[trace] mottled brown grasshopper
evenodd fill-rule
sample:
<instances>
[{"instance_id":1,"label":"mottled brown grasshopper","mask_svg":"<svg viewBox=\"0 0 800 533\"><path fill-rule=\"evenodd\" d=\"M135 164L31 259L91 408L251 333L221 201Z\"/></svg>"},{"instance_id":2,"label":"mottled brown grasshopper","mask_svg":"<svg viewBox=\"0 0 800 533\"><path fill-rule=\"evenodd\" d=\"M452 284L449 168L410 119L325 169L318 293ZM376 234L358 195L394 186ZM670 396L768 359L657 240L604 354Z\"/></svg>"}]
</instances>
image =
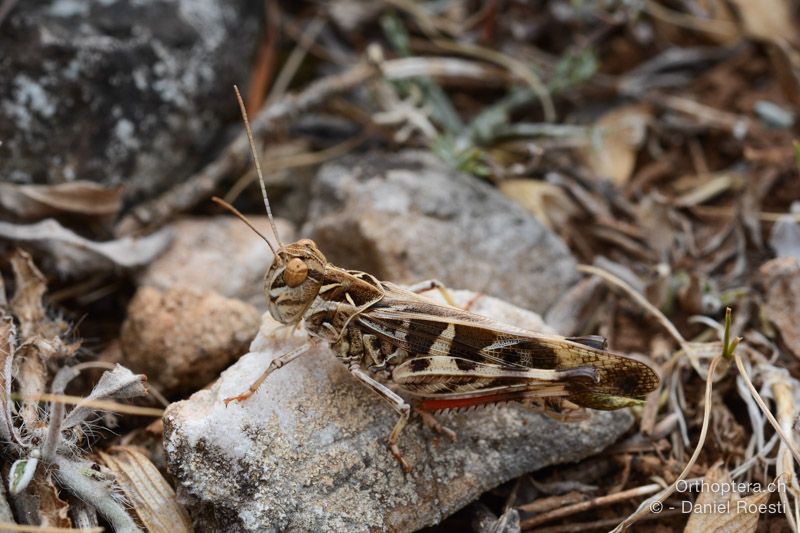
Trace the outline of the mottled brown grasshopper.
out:
<instances>
[{"instance_id":1,"label":"mottled brown grasshopper","mask_svg":"<svg viewBox=\"0 0 800 533\"><path fill-rule=\"evenodd\" d=\"M288 245L280 241L271 212L253 138L242 99L236 89L277 249L233 207L220 200L214 200L232 211L265 240L275 255L265 278L265 294L271 316L286 325L303 324L311 340L299 348L276 358L246 392L224 402L245 400L255 392L268 375L309 350L315 343L326 342L355 378L386 400L400 416L388 439L388 448L406 471L410 470L396 443L409 418L412 406L385 383L393 384L421 400L418 407L426 412L521 400L548 409L575 409L583 407L608 410L637 404L659 384L657 374L646 364L605 350L605 339L596 336L569 338L541 334L519 329L452 306L437 304L417 293L437 286L437 282L427 282L410 289L379 280L367 273L339 268L329 263L312 240L303 239Z\"/></svg>"}]
</instances>

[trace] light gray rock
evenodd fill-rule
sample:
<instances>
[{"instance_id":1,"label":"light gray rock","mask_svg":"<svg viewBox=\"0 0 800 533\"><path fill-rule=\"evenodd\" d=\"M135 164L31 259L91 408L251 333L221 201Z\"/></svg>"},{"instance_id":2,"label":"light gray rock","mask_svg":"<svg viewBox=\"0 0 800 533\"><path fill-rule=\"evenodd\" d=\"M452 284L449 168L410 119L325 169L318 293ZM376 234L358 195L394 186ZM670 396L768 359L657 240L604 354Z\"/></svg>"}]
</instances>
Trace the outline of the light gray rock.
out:
<instances>
[{"instance_id":1,"label":"light gray rock","mask_svg":"<svg viewBox=\"0 0 800 533\"><path fill-rule=\"evenodd\" d=\"M596 413L581 422L561 423L516 404L438 415L439 421L459 433L455 444L431 432L414 416L399 443L414 471L406 476L383 444L397 417L390 407L353 379L327 347L308 353L272 375L255 395L243 403L224 406L223 399L244 391L271 359L304 342L304 332L291 334L266 315L260 333L251 346L251 352L222 374L217 384L169 407L165 415L164 443L170 469L177 479L179 497L187 504L199 531L409 531L437 523L489 489L524 473L554 464L576 461L605 449L630 427L633 417L626 411ZM539 328L542 324L539 316L486 296L474 300L471 309L522 327ZM455 291L456 300L462 304L477 297L473 292Z\"/></svg>"},{"instance_id":2,"label":"light gray rock","mask_svg":"<svg viewBox=\"0 0 800 533\"><path fill-rule=\"evenodd\" d=\"M153 262L143 271L138 280L139 284L153 287L163 290L180 287L214 291L222 296L244 300L262 311L266 310L264 291L264 275L274 258L267 244L240 220L228 215L214 217L188 217L180 219L169 225L174 237L168 250ZM285 242L291 242L295 237L294 226L283 220L277 218L276 223L281 239ZM264 233L271 236L267 217L249 217L251 222Z\"/></svg>"},{"instance_id":3,"label":"light gray rock","mask_svg":"<svg viewBox=\"0 0 800 533\"><path fill-rule=\"evenodd\" d=\"M250 0L56 0L49 2L19 2L3 22L0 38L0 177L19 183L55 183L83 179L110 186L125 185L127 201L149 196L182 179L200 160L221 132L220 126L237 115L231 86L247 79L250 55L256 44L263 4Z\"/></svg>"},{"instance_id":4,"label":"light gray rock","mask_svg":"<svg viewBox=\"0 0 800 533\"><path fill-rule=\"evenodd\" d=\"M545 312L577 278L574 260L561 240L535 220L533 216L491 186L472 177L455 172L429 152L406 151L398 154L375 153L342 158L321 168L313 189L308 221L301 234L315 240L330 261L339 266L366 271L381 279L408 284L435 277L448 285L485 293L538 312Z\"/></svg>"}]
</instances>

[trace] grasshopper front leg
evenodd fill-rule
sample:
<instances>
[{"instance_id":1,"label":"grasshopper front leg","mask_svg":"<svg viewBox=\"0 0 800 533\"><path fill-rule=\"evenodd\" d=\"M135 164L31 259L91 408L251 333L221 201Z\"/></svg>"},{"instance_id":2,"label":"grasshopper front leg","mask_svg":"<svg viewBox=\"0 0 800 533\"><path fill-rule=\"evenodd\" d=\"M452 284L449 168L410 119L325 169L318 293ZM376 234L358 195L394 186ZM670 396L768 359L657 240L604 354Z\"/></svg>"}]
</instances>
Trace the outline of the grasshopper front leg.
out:
<instances>
[{"instance_id":1,"label":"grasshopper front leg","mask_svg":"<svg viewBox=\"0 0 800 533\"><path fill-rule=\"evenodd\" d=\"M244 401L257 391L260 386L273 371L277 370L289 362L310 350L316 344L313 342L307 342L301 346L274 359L263 373L259 376L257 380L250 385L247 391L234 397L225 398L224 402L226 406L233 401Z\"/></svg>"},{"instance_id":2,"label":"grasshopper front leg","mask_svg":"<svg viewBox=\"0 0 800 533\"><path fill-rule=\"evenodd\" d=\"M412 470L400 451L397 445L400 435L407 423L409 419L411 411L411 406L401 397L384 385L374 379L356 365L352 365L348 368L353 375L369 388L375 392L390 404L400 417L394 427L387 440L387 444L391 453L397 460L405 472L408 473Z\"/></svg>"}]
</instances>

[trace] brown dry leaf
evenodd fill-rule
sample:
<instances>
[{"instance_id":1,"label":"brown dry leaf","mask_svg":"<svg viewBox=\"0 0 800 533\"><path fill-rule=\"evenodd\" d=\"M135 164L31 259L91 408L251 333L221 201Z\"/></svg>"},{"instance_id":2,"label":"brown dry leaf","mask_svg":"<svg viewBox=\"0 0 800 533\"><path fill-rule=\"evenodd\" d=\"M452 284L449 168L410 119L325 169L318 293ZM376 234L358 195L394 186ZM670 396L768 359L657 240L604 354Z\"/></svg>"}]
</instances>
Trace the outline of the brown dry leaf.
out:
<instances>
[{"instance_id":1,"label":"brown dry leaf","mask_svg":"<svg viewBox=\"0 0 800 533\"><path fill-rule=\"evenodd\" d=\"M135 448L128 446L114 446L106 452L98 452L99 461L114 472L123 491L133 506L139 521L150 531L169 531L174 533L193 532L191 521L185 510L178 502L174 491L147 457Z\"/></svg>"},{"instance_id":2,"label":"brown dry leaf","mask_svg":"<svg viewBox=\"0 0 800 533\"><path fill-rule=\"evenodd\" d=\"M38 510L38 517L40 520L40 526L63 528L71 528L72 524L68 515L69 509L69 503L60 498L58 491L50 475L48 474L44 476L39 475L35 476L30 489L35 493L39 503Z\"/></svg>"},{"instance_id":3,"label":"brown dry leaf","mask_svg":"<svg viewBox=\"0 0 800 533\"><path fill-rule=\"evenodd\" d=\"M731 0L739 12L746 34L751 37L772 42L779 45L793 42L796 38L796 28L792 16L791 6L789 0Z\"/></svg>"},{"instance_id":4,"label":"brown dry leaf","mask_svg":"<svg viewBox=\"0 0 800 533\"><path fill-rule=\"evenodd\" d=\"M722 44L733 45L741 39L741 31L736 31L737 25L736 17L731 8L724 0L698 0L698 5L702 11L713 23L708 23L708 30L716 29L717 31L706 31L706 36L718 43ZM730 31L718 31L723 28L730 28ZM703 31L702 25L696 29Z\"/></svg>"},{"instance_id":5,"label":"brown dry leaf","mask_svg":"<svg viewBox=\"0 0 800 533\"><path fill-rule=\"evenodd\" d=\"M95 217L115 217L122 205L122 187L110 188L84 180L53 185L23 185L8 183L0 183L0 213L6 212L27 221L38 220L50 216L66 213Z\"/></svg>"},{"instance_id":6,"label":"brown dry leaf","mask_svg":"<svg viewBox=\"0 0 800 533\"><path fill-rule=\"evenodd\" d=\"M793 257L783 257L774 259L762 265L758 272L761 277L761 284L764 288L764 301L761 311L764 317L772 323L780 333L782 339L786 346L796 357L800 357L800 259Z\"/></svg>"},{"instance_id":7,"label":"brown dry leaf","mask_svg":"<svg viewBox=\"0 0 800 533\"><path fill-rule=\"evenodd\" d=\"M549 183L531 179L509 179L501 182L499 188L504 194L518 203L534 215L539 222L551 229L560 227L566 223L570 217L579 213L579 209L560 187Z\"/></svg>"},{"instance_id":8,"label":"brown dry leaf","mask_svg":"<svg viewBox=\"0 0 800 533\"><path fill-rule=\"evenodd\" d=\"M767 491L762 491L740 499L737 493L729 489L733 488L729 473L718 463L707 472L703 482L704 489L693 506L693 512L689 519L683 533L743 533L755 531L760 514L757 509L759 505L766 504L771 494ZM712 489L721 489L716 491Z\"/></svg>"},{"instance_id":9,"label":"brown dry leaf","mask_svg":"<svg viewBox=\"0 0 800 533\"><path fill-rule=\"evenodd\" d=\"M598 141L590 146L583 149L583 155L587 165L601 178L609 179L618 186L624 185L629 179L633 172L639 147L644 143L648 123L651 117L651 110L645 105L637 104L618 107L602 115L595 125L598 132Z\"/></svg>"},{"instance_id":10,"label":"brown dry leaf","mask_svg":"<svg viewBox=\"0 0 800 533\"><path fill-rule=\"evenodd\" d=\"M10 260L15 279L15 292L11 302L11 313L16 316L20 324L21 337L28 338L43 320L45 316L45 311L42 303L42 299L47 289L45 278L35 265L30 254L17 248L12 255Z\"/></svg>"}]
</instances>

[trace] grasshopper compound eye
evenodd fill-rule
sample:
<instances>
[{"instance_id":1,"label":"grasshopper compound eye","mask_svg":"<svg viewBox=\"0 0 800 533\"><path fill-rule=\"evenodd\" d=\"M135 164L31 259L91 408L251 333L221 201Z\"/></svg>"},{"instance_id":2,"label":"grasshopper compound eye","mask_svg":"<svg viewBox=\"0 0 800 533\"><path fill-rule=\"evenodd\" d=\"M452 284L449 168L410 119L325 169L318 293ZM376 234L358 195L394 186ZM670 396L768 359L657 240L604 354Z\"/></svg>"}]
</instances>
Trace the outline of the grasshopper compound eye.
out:
<instances>
[{"instance_id":1,"label":"grasshopper compound eye","mask_svg":"<svg viewBox=\"0 0 800 533\"><path fill-rule=\"evenodd\" d=\"M285 283L290 287L294 288L302 284L306 279L308 275L308 268L306 264L302 259L295 257L288 262L283 275Z\"/></svg>"}]
</instances>

